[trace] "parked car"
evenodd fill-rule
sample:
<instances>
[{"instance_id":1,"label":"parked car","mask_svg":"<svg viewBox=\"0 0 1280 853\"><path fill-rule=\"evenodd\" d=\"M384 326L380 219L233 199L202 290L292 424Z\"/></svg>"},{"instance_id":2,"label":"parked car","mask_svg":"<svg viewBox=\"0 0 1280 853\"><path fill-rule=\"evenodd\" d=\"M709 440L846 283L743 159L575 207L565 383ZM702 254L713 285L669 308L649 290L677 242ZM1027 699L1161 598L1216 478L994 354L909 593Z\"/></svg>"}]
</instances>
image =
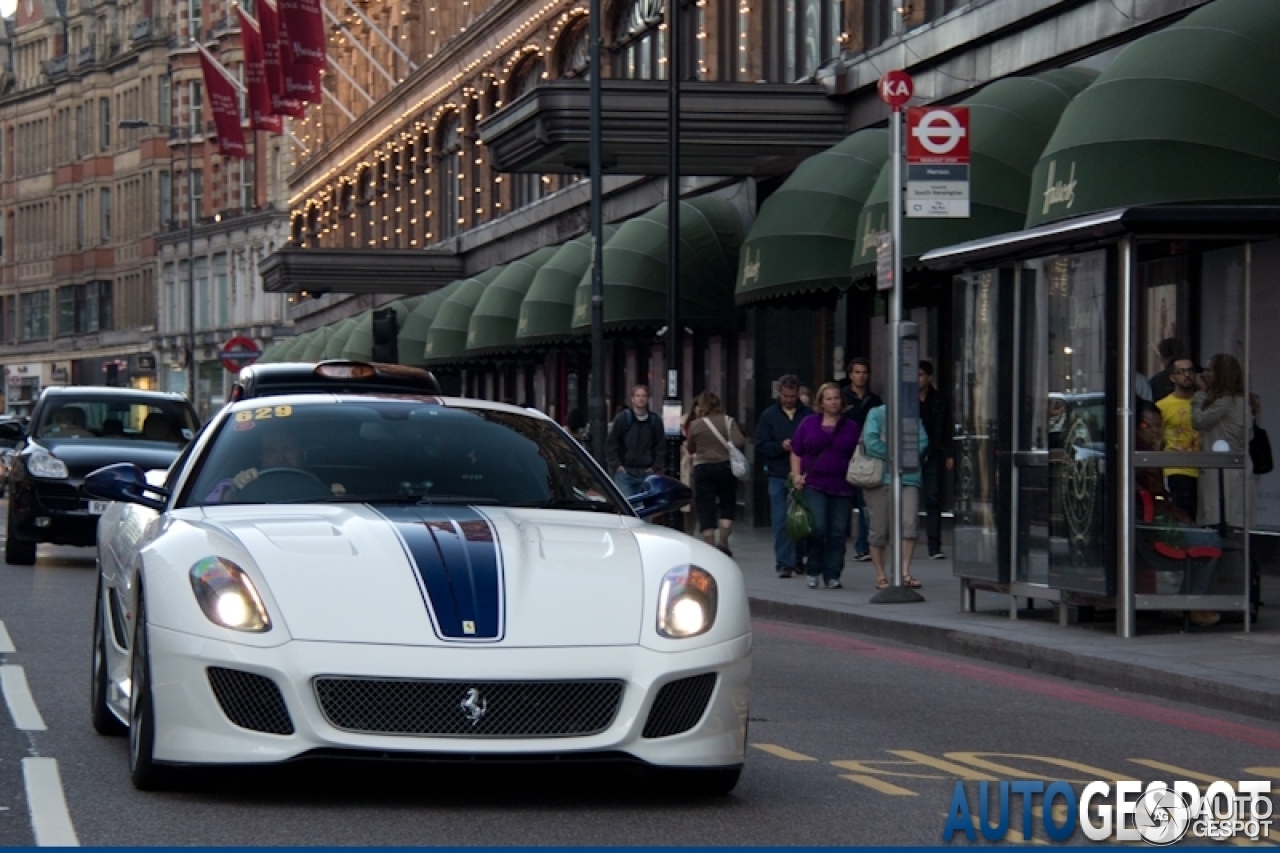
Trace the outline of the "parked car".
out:
<instances>
[{"instance_id":1,"label":"parked car","mask_svg":"<svg viewBox=\"0 0 1280 853\"><path fill-rule=\"evenodd\" d=\"M241 370L230 394L230 401L285 394L318 392L356 394L401 393L438 395L442 390L434 374L421 368L395 364L341 360L329 360L317 363L287 362L249 365Z\"/></svg>"},{"instance_id":2,"label":"parked car","mask_svg":"<svg viewBox=\"0 0 1280 853\"><path fill-rule=\"evenodd\" d=\"M85 497L80 488L86 474L109 463L132 462L146 469L166 469L198 432L197 414L182 395L112 387L67 386L46 388L37 400L27 428L16 422L0 423L0 437L15 441L8 481L10 491L5 559L10 565L33 565L38 542L85 546L95 545L98 520L107 507L107 502Z\"/></svg>"},{"instance_id":3,"label":"parked car","mask_svg":"<svg viewBox=\"0 0 1280 853\"><path fill-rule=\"evenodd\" d=\"M11 425L5 433L0 435L0 498L7 493L9 470L11 466L11 458L15 449L21 440L21 433L25 430L26 418L15 416L0 417L0 431L7 425Z\"/></svg>"},{"instance_id":4,"label":"parked car","mask_svg":"<svg viewBox=\"0 0 1280 853\"><path fill-rule=\"evenodd\" d=\"M743 763L749 699L751 627L742 573L731 559L701 541L641 519L687 503L689 488L656 474L628 501L591 457L546 415L512 406L457 398L305 394L234 402L218 413L167 477L123 463L90 474L85 490L112 503L99 530L99 577L93 652L92 721L101 735L129 733L132 782L142 789L166 787L185 766L281 763L310 756L457 761L629 761L654 767L659 782L703 793L725 793L736 784Z\"/></svg>"}]
</instances>

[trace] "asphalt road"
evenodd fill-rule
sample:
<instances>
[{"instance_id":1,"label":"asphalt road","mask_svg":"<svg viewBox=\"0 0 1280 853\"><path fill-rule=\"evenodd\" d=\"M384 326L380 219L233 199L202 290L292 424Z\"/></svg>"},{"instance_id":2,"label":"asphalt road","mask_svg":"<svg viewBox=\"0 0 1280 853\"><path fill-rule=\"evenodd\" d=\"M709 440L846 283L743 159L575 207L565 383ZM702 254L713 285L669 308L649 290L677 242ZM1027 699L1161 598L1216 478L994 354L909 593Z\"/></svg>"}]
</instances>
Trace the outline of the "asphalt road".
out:
<instances>
[{"instance_id":1,"label":"asphalt road","mask_svg":"<svg viewBox=\"0 0 1280 853\"><path fill-rule=\"evenodd\" d=\"M1256 720L1099 689L829 631L757 622L749 755L741 784L729 798L690 801L665 794L622 770L502 770L409 765L315 764L192 775L178 792L146 794L133 790L127 776L126 740L97 737L90 726L87 704L94 565L90 550L42 547L34 568L0 566L0 649L10 638L13 650L0 653L7 710L0 710L0 845L27 845L55 838L88 845L799 845L938 844L958 779L976 807L979 780L1066 779L1077 789L1092 779L1272 779L1280 788L1280 728ZM15 709L15 672L26 682L44 729L32 728L30 716ZM1034 840L1022 841L1020 807L1015 798L1010 843L1046 843L1037 819ZM31 816L46 822L37 837Z\"/></svg>"}]
</instances>

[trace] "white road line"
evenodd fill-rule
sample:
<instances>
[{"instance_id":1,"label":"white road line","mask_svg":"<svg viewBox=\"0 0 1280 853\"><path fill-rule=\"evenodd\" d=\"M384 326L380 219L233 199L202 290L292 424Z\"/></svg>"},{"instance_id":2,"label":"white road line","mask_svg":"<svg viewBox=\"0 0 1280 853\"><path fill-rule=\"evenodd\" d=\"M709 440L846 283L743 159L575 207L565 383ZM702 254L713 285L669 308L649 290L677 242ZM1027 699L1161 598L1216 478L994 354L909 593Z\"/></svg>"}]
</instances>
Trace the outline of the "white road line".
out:
<instances>
[{"instance_id":1,"label":"white road line","mask_svg":"<svg viewBox=\"0 0 1280 853\"><path fill-rule=\"evenodd\" d=\"M12 653L16 651L11 639L3 622L0 620L0 653Z\"/></svg>"},{"instance_id":2,"label":"white road line","mask_svg":"<svg viewBox=\"0 0 1280 853\"><path fill-rule=\"evenodd\" d=\"M23 667L15 665L2 665L0 669L0 687L3 691L5 700L16 728L28 731L43 731L47 729L28 686Z\"/></svg>"},{"instance_id":3,"label":"white road line","mask_svg":"<svg viewBox=\"0 0 1280 853\"><path fill-rule=\"evenodd\" d=\"M72 824L62 786L56 760L51 758L28 758L22 759L26 791L36 846L80 846Z\"/></svg>"}]
</instances>

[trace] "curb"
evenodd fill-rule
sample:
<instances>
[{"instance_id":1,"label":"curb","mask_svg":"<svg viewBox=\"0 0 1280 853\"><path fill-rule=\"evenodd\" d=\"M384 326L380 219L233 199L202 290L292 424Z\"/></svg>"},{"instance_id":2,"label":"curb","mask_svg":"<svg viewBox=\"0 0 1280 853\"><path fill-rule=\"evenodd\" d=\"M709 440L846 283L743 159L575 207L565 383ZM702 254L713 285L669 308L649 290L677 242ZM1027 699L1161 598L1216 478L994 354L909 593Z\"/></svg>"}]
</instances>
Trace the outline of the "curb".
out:
<instances>
[{"instance_id":1,"label":"curb","mask_svg":"<svg viewBox=\"0 0 1280 853\"><path fill-rule=\"evenodd\" d=\"M1280 694L1174 673L1146 666L1116 661L930 625L875 618L857 614L753 597L749 598L751 617L865 635L1106 688L1117 689L1272 721L1280 721Z\"/></svg>"}]
</instances>

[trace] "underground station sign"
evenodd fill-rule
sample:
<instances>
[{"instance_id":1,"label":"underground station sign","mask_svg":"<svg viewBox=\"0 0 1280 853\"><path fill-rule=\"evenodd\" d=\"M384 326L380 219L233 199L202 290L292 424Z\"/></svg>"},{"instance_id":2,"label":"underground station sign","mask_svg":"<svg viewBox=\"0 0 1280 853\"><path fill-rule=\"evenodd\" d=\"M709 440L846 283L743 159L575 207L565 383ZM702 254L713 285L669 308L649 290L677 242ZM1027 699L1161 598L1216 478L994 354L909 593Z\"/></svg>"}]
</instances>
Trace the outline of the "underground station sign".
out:
<instances>
[{"instance_id":1,"label":"underground station sign","mask_svg":"<svg viewBox=\"0 0 1280 853\"><path fill-rule=\"evenodd\" d=\"M242 368L252 364L262 355L262 351L252 339L238 335L226 342L220 350L220 360L226 370L233 373L238 373Z\"/></svg>"},{"instance_id":2,"label":"underground station sign","mask_svg":"<svg viewBox=\"0 0 1280 853\"><path fill-rule=\"evenodd\" d=\"M923 107L907 109L907 195L905 209L906 216L924 218L963 218L969 216L970 195L969 112L968 107Z\"/></svg>"}]
</instances>

